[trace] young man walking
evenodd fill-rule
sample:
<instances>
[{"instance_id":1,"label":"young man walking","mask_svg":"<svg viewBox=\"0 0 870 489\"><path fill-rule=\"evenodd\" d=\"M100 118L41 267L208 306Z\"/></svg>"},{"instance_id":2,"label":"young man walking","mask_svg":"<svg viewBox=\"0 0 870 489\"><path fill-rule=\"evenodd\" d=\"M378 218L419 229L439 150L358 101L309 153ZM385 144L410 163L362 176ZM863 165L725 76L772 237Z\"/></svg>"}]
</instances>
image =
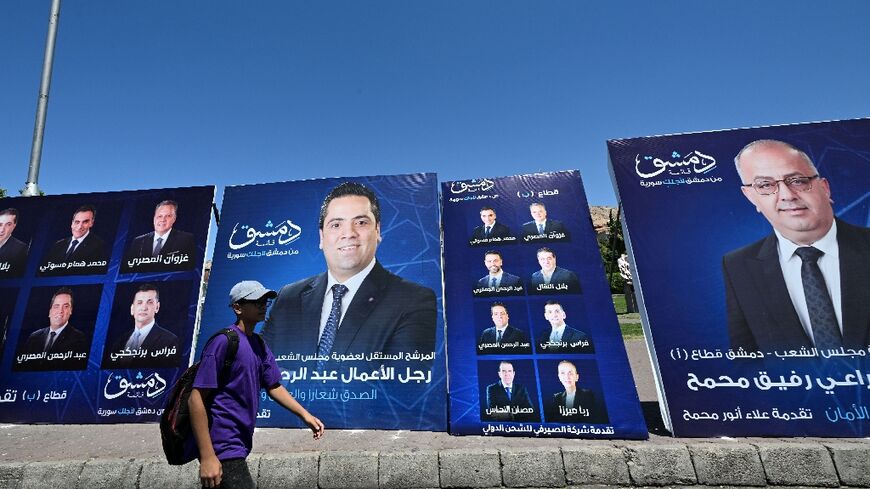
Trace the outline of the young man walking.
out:
<instances>
[{"instance_id":1,"label":"young man walking","mask_svg":"<svg viewBox=\"0 0 870 489\"><path fill-rule=\"evenodd\" d=\"M230 326L239 336L238 350L226 379L221 374L229 341L226 335L218 335L204 347L189 401L192 426L200 460L200 476L203 488L254 488L255 484L245 461L251 450L258 406L260 388L264 388L272 399L302 419L318 440L323 435L324 425L295 400L280 382L281 376L273 355L264 342L253 333L256 324L264 320L268 303L278 295L256 281L241 281L230 290L230 306L236 314L236 322Z\"/></svg>"}]
</instances>

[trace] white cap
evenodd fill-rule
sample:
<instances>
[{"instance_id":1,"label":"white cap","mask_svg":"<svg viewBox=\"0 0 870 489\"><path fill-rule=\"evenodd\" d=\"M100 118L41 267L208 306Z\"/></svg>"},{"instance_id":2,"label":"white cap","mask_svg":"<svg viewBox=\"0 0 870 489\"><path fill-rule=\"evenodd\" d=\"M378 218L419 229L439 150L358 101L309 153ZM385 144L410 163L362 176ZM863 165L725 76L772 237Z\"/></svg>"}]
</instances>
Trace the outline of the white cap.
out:
<instances>
[{"instance_id":1,"label":"white cap","mask_svg":"<svg viewBox=\"0 0 870 489\"><path fill-rule=\"evenodd\" d=\"M260 282L252 280L246 280L240 282L233 286L229 294L230 300L230 305L234 304L241 300L250 300L255 301L260 299L265 296L271 299L277 298L277 293L275 291L265 288Z\"/></svg>"}]
</instances>

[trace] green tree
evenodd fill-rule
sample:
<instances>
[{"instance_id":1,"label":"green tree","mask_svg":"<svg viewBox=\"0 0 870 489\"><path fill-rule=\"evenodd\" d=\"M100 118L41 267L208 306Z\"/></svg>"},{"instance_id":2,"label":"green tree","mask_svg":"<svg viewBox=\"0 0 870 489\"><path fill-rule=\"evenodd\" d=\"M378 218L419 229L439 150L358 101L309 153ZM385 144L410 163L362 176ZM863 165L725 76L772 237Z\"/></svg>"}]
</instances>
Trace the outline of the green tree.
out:
<instances>
[{"instance_id":1,"label":"green tree","mask_svg":"<svg viewBox=\"0 0 870 489\"><path fill-rule=\"evenodd\" d=\"M598 240L599 248L605 267L605 272L611 289L611 293L622 293L624 282L618 271L617 261L620 255L626 251L620 216L620 209L617 209L616 216L610 210L607 226L607 231L605 236L600 236Z\"/></svg>"},{"instance_id":2,"label":"green tree","mask_svg":"<svg viewBox=\"0 0 870 489\"><path fill-rule=\"evenodd\" d=\"M1 188L0 189L0 198L4 198L7 196L7 192L5 189Z\"/></svg>"}]
</instances>

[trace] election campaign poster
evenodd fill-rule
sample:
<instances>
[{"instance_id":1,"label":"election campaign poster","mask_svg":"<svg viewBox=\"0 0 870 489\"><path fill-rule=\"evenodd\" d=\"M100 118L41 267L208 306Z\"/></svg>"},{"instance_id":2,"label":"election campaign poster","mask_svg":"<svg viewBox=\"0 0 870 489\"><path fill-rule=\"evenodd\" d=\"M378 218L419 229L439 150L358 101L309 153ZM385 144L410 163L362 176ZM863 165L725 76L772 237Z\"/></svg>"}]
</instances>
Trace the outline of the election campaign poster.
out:
<instances>
[{"instance_id":1,"label":"election campaign poster","mask_svg":"<svg viewBox=\"0 0 870 489\"><path fill-rule=\"evenodd\" d=\"M608 142L612 174L624 212L624 227L640 293L642 319L654 362L664 419L676 436L812 436L867 437L870 429L870 300L870 192L870 119L865 119L614 140Z\"/></svg>"},{"instance_id":2,"label":"election campaign poster","mask_svg":"<svg viewBox=\"0 0 870 489\"><path fill-rule=\"evenodd\" d=\"M236 320L228 297L233 285L244 280L255 280L278 293L258 331L273 353L280 372L280 383L302 404L331 428L446 430L446 399L437 182L434 173L409 175L337 178L228 187L225 191L213 262L197 347L200 353L208 337ZM302 426L300 420L274 402L264 390L257 417L259 426Z\"/></svg>"},{"instance_id":3,"label":"election campaign poster","mask_svg":"<svg viewBox=\"0 0 870 489\"><path fill-rule=\"evenodd\" d=\"M516 436L644 439L648 436L613 305L579 173L573 170L563 172L446 182L442 183L445 284L450 378L450 432L456 434L511 435Z\"/></svg>"},{"instance_id":4,"label":"election campaign poster","mask_svg":"<svg viewBox=\"0 0 870 489\"><path fill-rule=\"evenodd\" d=\"M215 187L201 187L0 199L0 329L3 333L0 362L0 420L7 422L48 423L120 423L157 421L168 390L189 362Z\"/></svg>"}]
</instances>

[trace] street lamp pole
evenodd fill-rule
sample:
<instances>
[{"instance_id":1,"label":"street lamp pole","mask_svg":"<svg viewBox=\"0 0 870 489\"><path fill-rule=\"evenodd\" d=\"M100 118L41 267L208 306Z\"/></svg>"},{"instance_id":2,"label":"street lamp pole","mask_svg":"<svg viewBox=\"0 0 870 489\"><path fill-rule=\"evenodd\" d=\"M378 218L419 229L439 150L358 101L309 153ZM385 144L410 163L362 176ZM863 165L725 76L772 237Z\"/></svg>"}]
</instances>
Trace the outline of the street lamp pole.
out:
<instances>
[{"instance_id":1,"label":"street lamp pole","mask_svg":"<svg viewBox=\"0 0 870 489\"><path fill-rule=\"evenodd\" d=\"M40 166L50 86L55 44L59 20L61 0L52 0L44 58L41 83L39 93L34 131L28 175L28 179L22 192L23 196L36 196L40 194L38 186L38 178Z\"/></svg>"}]
</instances>

